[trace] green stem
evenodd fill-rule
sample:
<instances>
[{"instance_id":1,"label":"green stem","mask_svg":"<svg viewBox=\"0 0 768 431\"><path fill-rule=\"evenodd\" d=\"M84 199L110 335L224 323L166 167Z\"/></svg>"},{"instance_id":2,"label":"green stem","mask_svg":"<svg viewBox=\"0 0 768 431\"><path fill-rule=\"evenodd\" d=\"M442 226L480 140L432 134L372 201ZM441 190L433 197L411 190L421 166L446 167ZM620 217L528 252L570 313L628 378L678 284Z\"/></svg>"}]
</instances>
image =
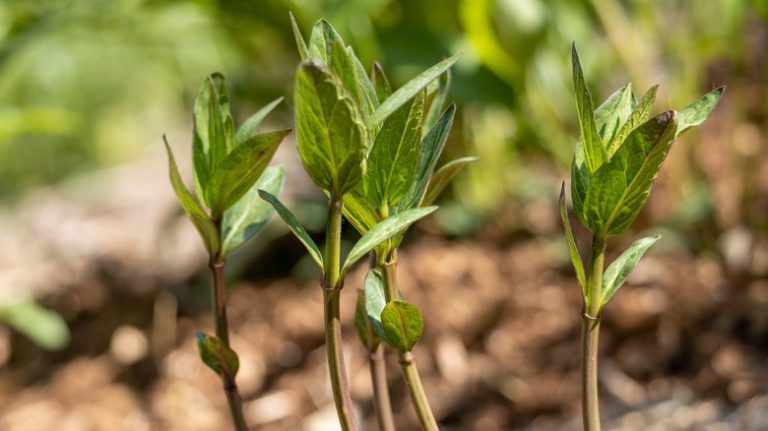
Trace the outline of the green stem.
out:
<instances>
[{"instance_id":1,"label":"green stem","mask_svg":"<svg viewBox=\"0 0 768 431\"><path fill-rule=\"evenodd\" d=\"M394 421L388 389L384 352L385 344L379 343L375 349L369 355L371 377L373 385L373 397L376 416L379 431L395 431Z\"/></svg>"},{"instance_id":2,"label":"green stem","mask_svg":"<svg viewBox=\"0 0 768 431\"><path fill-rule=\"evenodd\" d=\"M402 353L398 352L398 357L408 389L410 393L412 402L423 430L432 431L437 431L438 427L436 421L432 412L417 369L412 352L406 352ZM385 290L385 296L387 302L400 298L396 274L397 259L394 253L390 260L380 265L381 270L384 276Z\"/></svg>"},{"instance_id":3,"label":"green stem","mask_svg":"<svg viewBox=\"0 0 768 431\"><path fill-rule=\"evenodd\" d=\"M600 431L600 423L598 388L598 375L597 371L601 302L601 293L606 243L605 236L600 234L594 234L592 242L591 258L587 278L587 297L582 316L582 328L581 339L582 343L581 354L582 404L583 427L585 431Z\"/></svg>"},{"instance_id":4,"label":"green stem","mask_svg":"<svg viewBox=\"0 0 768 431\"><path fill-rule=\"evenodd\" d=\"M340 313L340 295L343 282L340 278L340 267L342 212L342 203L341 196L331 192L329 205L324 264L325 263L323 284L324 302L324 320L326 349L332 390L339 420L343 431L354 431L358 429L351 398L343 353Z\"/></svg>"},{"instance_id":5,"label":"green stem","mask_svg":"<svg viewBox=\"0 0 768 431\"><path fill-rule=\"evenodd\" d=\"M213 282L212 297L215 324L216 336L230 349L228 325L226 310L226 295L224 275L225 263L224 258L214 259L212 258L209 264ZM248 429L242 410L242 401L234 377L226 376L222 374L222 381L235 431L247 431Z\"/></svg>"}]
</instances>

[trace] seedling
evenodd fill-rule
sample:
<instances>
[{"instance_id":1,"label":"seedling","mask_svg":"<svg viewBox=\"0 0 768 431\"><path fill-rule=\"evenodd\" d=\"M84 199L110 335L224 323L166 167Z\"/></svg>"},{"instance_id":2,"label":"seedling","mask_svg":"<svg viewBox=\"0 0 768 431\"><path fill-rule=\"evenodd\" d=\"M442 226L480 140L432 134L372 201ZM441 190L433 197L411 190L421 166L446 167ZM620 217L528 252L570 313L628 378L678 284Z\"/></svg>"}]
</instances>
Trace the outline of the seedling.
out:
<instances>
[{"instance_id":1,"label":"seedling","mask_svg":"<svg viewBox=\"0 0 768 431\"><path fill-rule=\"evenodd\" d=\"M170 146L164 138L169 160L170 179L180 204L199 232L209 255L209 267L212 277L212 300L216 335L197 334L198 346L202 360L221 377L235 429L239 431L247 430L235 377L239 367L239 359L229 342L224 275L226 256L256 234L271 215L272 208L258 197L259 190L266 190L275 195L281 190L284 179L283 168L267 166L280 143L291 130L283 130L253 135L255 130L280 101L276 100L254 114L235 131L224 76L213 73L206 81L196 97L194 112L193 160L195 182L195 195L191 193L183 183Z\"/></svg>"},{"instance_id":2,"label":"seedling","mask_svg":"<svg viewBox=\"0 0 768 431\"><path fill-rule=\"evenodd\" d=\"M582 224L592 232L592 240L589 267L585 270L569 221L565 201L565 186L560 189L560 210L571 259L583 294L581 367L583 424L585 430L595 431L600 429L597 381L597 348L602 309L615 294L644 253L658 240L659 236L641 238L636 241L603 271L606 241L609 236L624 232L629 228L645 204L655 180L674 140L687 130L702 123L716 106L724 90L721 86L680 111L668 110L650 119L657 86L652 87L639 101L635 98L630 83L613 94L595 110L583 75L578 54L574 44L572 51L573 76L580 129L580 139L576 146L571 173L571 193L574 211Z\"/></svg>"},{"instance_id":3,"label":"seedling","mask_svg":"<svg viewBox=\"0 0 768 431\"><path fill-rule=\"evenodd\" d=\"M375 85L352 50L327 21L319 20L314 26L308 45L293 20L294 33L302 61L296 75L294 91L295 115L299 153L305 169L314 183L328 194L329 202L324 254L287 208L268 192L262 192L262 197L271 203L323 271L322 291L324 296L326 349L334 398L342 430L357 430L357 425L352 406L341 345L341 331L339 301L345 275L355 262L385 242L399 243L402 233L410 224L434 211L436 206L418 207L429 177L425 177L419 196L412 196L410 202L417 203L381 213L358 207L368 203L358 197L370 174L388 181L375 191L379 204L402 199L410 189L419 165L418 149L424 112L413 118L420 126L403 128L402 112L410 112L413 97L420 97L425 107L425 89L457 60L458 55L442 61L422 73L394 93L382 91L383 84ZM363 234L341 263L340 238L343 213ZM412 135L391 146L397 153L376 155L385 149L373 144L386 133L402 134L405 129ZM400 347L410 349L417 338L414 332L403 333L390 324L391 338L402 335ZM413 305L393 304L391 322L404 313L413 315ZM383 404L377 400L377 411L381 417ZM392 174L401 162L405 168ZM431 173L434 164L423 168ZM413 154L400 159L407 151Z\"/></svg>"}]
</instances>

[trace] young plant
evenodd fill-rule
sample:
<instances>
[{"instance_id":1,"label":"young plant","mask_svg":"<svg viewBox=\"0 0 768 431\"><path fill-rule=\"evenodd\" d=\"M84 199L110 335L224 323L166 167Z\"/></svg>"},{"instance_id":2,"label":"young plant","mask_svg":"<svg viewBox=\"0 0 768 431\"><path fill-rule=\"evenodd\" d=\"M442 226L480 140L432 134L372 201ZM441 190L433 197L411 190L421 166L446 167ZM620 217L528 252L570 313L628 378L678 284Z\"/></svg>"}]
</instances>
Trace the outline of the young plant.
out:
<instances>
[{"instance_id":1,"label":"young plant","mask_svg":"<svg viewBox=\"0 0 768 431\"><path fill-rule=\"evenodd\" d=\"M345 275L354 263L382 243L398 235L412 223L434 211L435 207L411 207L395 213L365 221L367 229L342 262L340 246L342 214L352 214L345 208L358 203L350 197L361 185L369 170L373 169L368 163L373 138L384 126L385 121L448 69L459 58L456 56L442 61L419 75L397 91L384 97L380 96L359 60L329 23L321 19L314 25L308 45L304 40L295 22L293 24L296 41L302 61L296 74L294 92L295 114L299 153L304 167L314 183L328 194L329 202L324 254L320 250L289 210L268 192L261 192L262 197L271 203L323 271L322 289L324 297L325 333L328 363L334 399L342 430L357 430L357 426L349 390L341 344L341 331L339 299Z\"/></svg>"},{"instance_id":2,"label":"young plant","mask_svg":"<svg viewBox=\"0 0 768 431\"><path fill-rule=\"evenodd\" d=\"M687 130L702 123L714 109L724 90L724 86L714 90L680 111L668 110L650 119L657 86L652 87L639 101L635 98L630 83L613 94L595 110L583 74L575 44L572 49L572 65L580 132L580 139L576 146L571 173L571 193L574 211L582 224L592 232L592 240L589 265L585 270L576 242L570 227L565 201L564 183L560 195L560 210L571 258L583 296L581 366L583 423L585 430L600 430L597 382L597 368L598 340L602 309L615 294L644 253L658 240L658 236L641 238L633 243L604 271L604 258L607 237L627 231L645 204L657 176L674 140Z\"/></svg>"},{"instance_id":3,"label":"young plant","mask_svg":"<svg viewBox=\"0 0 768 431\"><path fill-rule=\"evenodd\" d=\"M212 300L216 335L208 335L198 331L198 346L202 360L221 377L235 429L239 431L247 430L235 377L239 367L239 360L229 341L224 275L226 256L249 239L263 226L272 212L272 207L257 197L260 189L277 195L283 186L284 173L281 167L266 167L280 143L291 130L283 130L253 135L255 129L280 101L276 100L254 114L235 131L230 109L224 77L218 73L210 75L196 97L194 110L193 160L195 183L195 195L189 191L181 178L170 145L163 136L168 156L171 183L181 205L199 232L209 255L209 267L212 277Z\"/></svg>"}]
</instances>

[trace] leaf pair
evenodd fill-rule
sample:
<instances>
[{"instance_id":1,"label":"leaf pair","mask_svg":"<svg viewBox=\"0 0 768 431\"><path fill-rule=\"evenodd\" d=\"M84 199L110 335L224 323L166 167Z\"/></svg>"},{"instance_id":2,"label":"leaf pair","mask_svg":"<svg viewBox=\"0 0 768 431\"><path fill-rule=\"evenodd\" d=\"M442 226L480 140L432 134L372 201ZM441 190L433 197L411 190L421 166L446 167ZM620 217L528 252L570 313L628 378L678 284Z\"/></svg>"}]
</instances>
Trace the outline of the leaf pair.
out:
<instances>
[{"instance_id":1,"label":"leaf pair","mask_svg":"<svg viewBox=\"0 0 768 431\"><path fill-rule=\"evenodd\" d=\"M258 198L258 189L265 189L275 194L281 190L284 180L283 168L266 168L281 141L291 130L284 130L251 136L262 121L281 100L276 100L254 114L235 132L224 78L219 74L213 74L206 80L195 101L193 156L196 196L188 190L180 176L172 150L163 136L168 155L171 183L181 205L200 233L211 256L225 256L256 233L266 221L271 213L271 207Z\"/></svg>"},{"instance_id":2,"label":"leaf pair","mask_svg":"<svg viewBox=\"0 0 768 431\"><path fill-rule=\"evenodd\" d=\"M423 315L417 306L404 300L393 300L387 303L384 292L384 282L381 272L376 269L371 269L365 279L363 293L364 301L359 298L358 312L356 316L356 326L361 337L368 347L378 339L383 340L403 354L411 351L422 335L424 326ZM363 316L362 306L367 317L367 322L357 315ZM373 334L368 333L368 325L372 328Z\"/></svg>"},{"instance_id":3,"label":"leaf pair","mask_svg":"<svg viewBox=\"0 0 768 431\"><path fill-rule=\"evenodd\" d=\"M573 75L580 130L580 141L577 145L572 165L572 176L571 189L575 213L584 225L594 232L604 235L621 233L631 225L644 205L656 178L675 138L685 130L701 123L715 107L723 91L722 87L711 92L678 113L670 110L649 119L657 88L653 86L638 103L629 84L617 91L595 110L583 74L575 44L572 52L573 60Z\"/></svg>"}]
</instances>

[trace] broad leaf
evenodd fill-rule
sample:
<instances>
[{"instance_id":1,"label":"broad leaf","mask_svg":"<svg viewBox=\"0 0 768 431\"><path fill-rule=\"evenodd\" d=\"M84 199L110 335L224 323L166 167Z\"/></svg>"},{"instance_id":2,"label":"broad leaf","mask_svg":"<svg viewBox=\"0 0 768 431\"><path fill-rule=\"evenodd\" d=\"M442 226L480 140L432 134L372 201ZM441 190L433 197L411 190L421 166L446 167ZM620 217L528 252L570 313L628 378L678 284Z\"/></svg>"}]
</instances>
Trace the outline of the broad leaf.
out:
<instances>
[{"instance_id":1,"label":"broad leaf","mask_svg":"<svg viewBox=\"0 0 768 431\"><path fill-rule=\"evenodd\" d=\"M225 256L252 237L262 228L272 214L273 207L259 197L259 190L264 190L273 195L278 195L282 189L285 177L283 168L273 166L266 169L259 179L241 199L224 213L222 228L223 243L222 248L222 255Z\"/></svg>"},{"instance_id":2,"label":"broad leaf","mask_svg":"<svg viewBox=\"0 0 768 431\"><path fill-rule=\"evenodd\" d=\"M245 141L252 136L254 132L265 118L283 99L283 97L279 97L249 117L240 127L237 131L234 138L235 146L237 146Z\"/></svg>"},{"instance_id":3,"label":"broad leaf","mask_svg":"<svg viewBox=\"0 0 768 431\"><path fill-rule=\"evenodd\" d=\"M300 56L301 60L305 60L309 58L308 49L295 18L291 12L289 12L289 15L295 40Z\"/></svg>"},{"instance_id":4,"label":"broad leaf","mask_svg":"<svg viewBox=\"0 0 768 431\"><path fill-rule=\"evenodd\" d=\"M369 351L373 351L377 347L380 342L380 340L371 323L368 318L364 291L361 289L357 289L357 300L354 319L354 323L359 337L365 346Z\"/></svg>"},{"instance_id":5,"label":"broad leaf","mask_svg":"<svg viewBox=\"0 0 768 431\"><path fill-rule=\"evenodd\" d=\"M718 104L720 98L726 88L722 86L706 94L696 101L682 110L678 114L678 122L676 135L680 135L688 129L701 124L705 120Z\"/></svg>"},{"instance_id":6,"label":"broad leaf","mask_svg":"<svg viewBox=\"0 0 768 431\"><path fill-rule=\"evenodd\" d=\"M180 204L190 218L200 234L208 251L212 255L216 255L219 251L219 234L217 229L201 206L195 198L188 190L181 179L173 153L167 141L165 136L163 136L169 162L169 173L172 186Z\"/></svg>"},{"instance_id":7,"label":"broad leaf","mask_svg":"<svg viewBox=\"0 0 768 431\"><path fill-rule=\"evenodd\" d=\"M422 314L418 307L406 301L400 300L389 301L380 315L387 342L395 348L401 353L410 352L421 337L423 333L424 324Z\"/></svg>"},{"instance_id":8,"label":"broad leaf","mask_svg":"<svg viewBox=\"0 0 768 431\"><path fill-rule=\"evenodd\" d=\"M453 56L440 62L426 70L397 90L390 97L383 101L372 115L368 119L368 127L373 128L384 121L389 116L414 97L417 93L423 89L432 81L437 78L447 70L463 55L461 53Z\"/></svg>"},{"instance_id":9,"label":"broad leaf","mask_svg":"<svg viewBox=\"0 0 768 431\"><path fill-rule=\"evenodd\" d=\"M225 377L230 380L234 380L239 368L239 359L235 351L230 348L218 337L205 334L197 331L196 336L199 353L201 358L206 365L218 374Z\"/></svg>"},{"instance_id":10,"label":"broad leaf","mask_svg":"<svg viewBox=\"0 0 768 431\"><path fill-rule=\"evenodd\" d=\"M435 171L429 182L428 188L423 200L422 199L422 204L429 205L433 203L453 178L466 166L477 161L477 157L468 156L453 160L440 167L437 171Z\"/></svg>"},{"instance_id":11,"label":"broad leaf","mask_svg":"<svg viewBox=\"0 0 768 431\"><path fill-rule=\"evenodd\" d=\"M613 262L608 267L605 272L602 280L601 303L601 307L605 306L623 284L626 279L644 254L661 236L655 236L642 238L636 241Z\"/></svg>"},{"instance_id":12,"label":"broad leaf","mask_svg":"<svg viewBox=\"0 0 768 431\"><path fill-rule=\"evenodd\" d=\"M251 137L234 149L214 170L205 191L214 220L227 209L233 205L254 185L265 169L283 138L290 133L290 130L281 130Z\"/></svg>"},{"instance_id":13,"label":"broad leaf","mask_svg":"<svg viewBox=\"0 0 768 431\"><path fill-rule=\"evenodd\" d=\"M606 149L610 147L610 143L622 125L630 115L633 109L633 96L630 82L623 87L615 92L602 104L595 110L594 117L596 126L601 140L605 145ZM607 155L610 156L610 151Z\"/></svg>"},{"instance_id":14,"label":"broad leaf","mask_svg":"<svg viewBox=\"0 0 768 431\"><path fill-rule=\"evenodd\" d=\"M429 181L433 174L436 165L441 155L450 132L456 110L456 106L452 103L445 111L435 125L424 138L421 143L420 148L419 161L417 167L415 178L405 196L403 197L398 205L398 211L402 211L410 208L414 208L420 205L428 187Z\"/></svg>"},{"instance_id":15,"label":"broad leaf","mask_svg":"<svg viewBox=\"0 0 768 431\"><path fill-rule=\"evenodd\" d=\"M581 138L586 164L590 172L595 172L603 163L605 159L605 150L601 141L595 121L594 115L592 98L586 84L575 44L572 47L572 65L578 115L581 133Z\"/></svg>"},{"instance_id":16,"label":"broad leaf","mask_svg":"<svg viewBox=\"0 0 768 431\"><path fill-rule=\"evenodd\" d=\"M364 180L365 194L376 208L394 206L406 194L415 177L419 160L422 122L423 123L426 94L422 90L412 101L402 107L385 120L375 139L374 143L367 160L367 173Z\"/></svg>"},{"instance_id":17,"label":"broad leaf","mask_svg":"<svg viewBox=\"0 0 768 431\"><path fill-rule=\"evenodd\" d=\"M383 277L379 270L370 269L367 274L364 283L364 289L365 307L368 319L372 327L376 333L381 339L386 341L386 337L381 320L381 314L386 305L385 287Z\"/></svg>"},{"instance_id":18,"label":"broad leaf","mask_svg":"<svg viewBox=\"0 0 768 431\"><path fill-rule=\"evenodd\" d=\"M342 267L342 274L346 273L351 266L375 247L406 228L416 221L435 211L437 206L411 209L389 217L376 225L362 236L349 252Z\"/></svg>"},{"instance_id":19,"label":"broad leaf","mask_svg":"<svg viewBox=\"0 0 768 431\"><path fill-rule=\"evenodd\" d=\"M581 288L584 298L587 298L587 287L585 270L575 238L572 232L565 200L565 184L562 182L559 200L560 213L568 246L571 261L576 273L578 282Z\"/></svg>"},{"instance_id":20,"label":"broad leaf","mask_svg":"<svg viewBox=\"0 0 768 431\"><path fill-rule=\"evenodd\" d=\"M365 158L368 146L368 136L361 115L354 102L335 75L323 64L313 61L305 61L300 66L296 76L295 89L295 118L299 152L305 169L314 182L324 190L342 195L356 186L362 178L365 167Z\"/></svg>"},{"instance_id":21,"label":"broad leaf","mask_svg":"<svg viewBox=\"0 0 768 431\"><path fill-rule=\"evenodd\" d=\"M587 225L592 231L613 234L620 233L629 227L645 203L658 173L675 137L676 123L674 111L668 111L653 118L633 131L609 162L603 165L592 177L585 203Z\"/></svg>"},{"instance_id":22,"label":"broad leaf","mask_svg":"<svg viewBox=\"0 0 768 431\"><path fill-rule=\"evenodd\" d=\"M615 152L623 143L629 134L635 129L648 120L654 103L658 86L654 84L646 93L640 101L634 108L631 114L620 128L616 135L607 146L608 157L612 157Z\"/></svg>"},{"instance_id":23,"label":"broad leaf","mask_svg":"<svg viewBox=\"0 0 768 431\"><path fill-rule=\"evenodd\" d=\"M322 270L323 267L323 259L318 247L303 227L292 213L272 194L264 190L259 190L260 197L272 205L276 211L294 234L302 243L306 248L313 259Z\"/></svg>"},{"instance_id":24,"label":"broad leaf","mask_svg":"<svg viewBox=\"0 0 768 431\"><path fill-rule=\"evenodd\" d=\"M70 339L69 329L63 318L55 312L39 305L32 298L20 298L0 303L0 319L31 340L40 347L49 351L59 350L67 345Z\"/></svg>"}]
</instances>

